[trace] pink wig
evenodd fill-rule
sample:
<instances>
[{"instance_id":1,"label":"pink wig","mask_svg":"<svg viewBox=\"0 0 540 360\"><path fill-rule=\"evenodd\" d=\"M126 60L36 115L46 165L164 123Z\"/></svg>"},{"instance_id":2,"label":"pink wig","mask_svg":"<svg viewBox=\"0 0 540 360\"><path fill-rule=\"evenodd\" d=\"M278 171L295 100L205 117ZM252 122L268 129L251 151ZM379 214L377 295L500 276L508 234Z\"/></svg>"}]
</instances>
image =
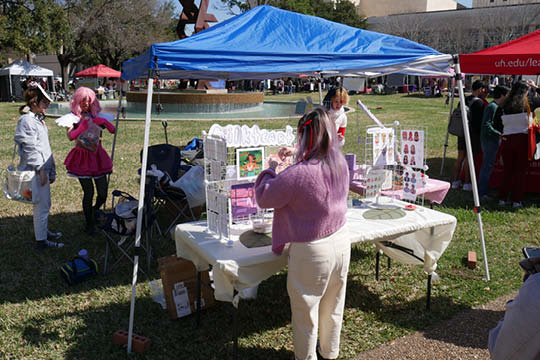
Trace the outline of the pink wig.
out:
<instances>
[{"instance_id":1,"label":"pink wig","mask_svg":"<svg viewBox=\"0 0 540 360\"><path fill-rule=\"evenodd\" d=\"M347 164L344 157L339 148L337 141L337 135L334 122L330 118L326 110L322 108L317 108L312 111L304 115L299 121L297 131L297 140L298 146L296 154L296 162L312 160L317 160L322 162L330 171L332 180L334 182L338 181L347 168Z\"/></svg>"},{"instance_id":2,"label":"pink wig","mask_svg":"<svg viewBox=\"0 0 540 360\"><path fill-rule=\"evenodd\" d=\"M90 100L90 111L92 116L96 117L100 113L102 109L96 96L94 90L87 87L79 87L73 95L70 105L72 113L79 117L81 116L81 110L80 103L85 99Z\"/></svg>"}]
</instances>

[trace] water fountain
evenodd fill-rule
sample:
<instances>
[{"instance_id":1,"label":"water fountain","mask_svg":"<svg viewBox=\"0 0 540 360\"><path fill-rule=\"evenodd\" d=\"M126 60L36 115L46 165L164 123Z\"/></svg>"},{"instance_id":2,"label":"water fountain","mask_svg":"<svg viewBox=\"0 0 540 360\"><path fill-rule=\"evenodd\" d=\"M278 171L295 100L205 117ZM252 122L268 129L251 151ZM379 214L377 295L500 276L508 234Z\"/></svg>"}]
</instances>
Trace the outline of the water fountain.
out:
<instances>
[{"instance_id":1,"label":"water fountain","mask_svg":"<svg viewBox=\"0 0 540 360\"><path fill-rule=\"evenodd\" d=\"M153 93L152 120L170 121L179 120L258 120L282 118L297 118L301 115L296 114L296 102L276 102L264 101L264 96L262 92L238 92L228 93L224 90L190 90L175 92L165 92ZM122 103L122 107L126 110L121 114L121 119L130 120L143 120L145 116L147 92L133 92L129 91ZM57 117L70 112L69 103L52 103L47 112L48 116ZM119 100L99 100L104 112L116 114ZM156 111L156 104L161 104L162 111Z\"/></svg>"},{"instance_id":2,"label":"water fountain","mask_svg":"<svg viewBox=\"0 0 540 360\"><path fill-rule=\"evenodd\" d=\"M163 108L163 112L180 113L225 113L252 110L262 105L264 101L264 94L261 92L236 92L230 93L225 89L187 89L178 91L154 91L152 100L153 104L161 104ZM146 92L130 91L126 93L127 107L127 112L138 112L145 111L147 94Z\"/></svg>"}]
</instances>

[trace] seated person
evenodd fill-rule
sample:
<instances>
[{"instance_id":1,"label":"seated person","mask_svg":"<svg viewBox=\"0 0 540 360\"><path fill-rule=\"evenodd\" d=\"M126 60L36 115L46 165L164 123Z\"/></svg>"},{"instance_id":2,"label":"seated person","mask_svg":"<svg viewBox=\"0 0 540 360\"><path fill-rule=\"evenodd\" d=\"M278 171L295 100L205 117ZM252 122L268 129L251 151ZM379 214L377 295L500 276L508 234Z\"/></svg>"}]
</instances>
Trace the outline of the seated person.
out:
<instances>
[{"instance_id":1,"label":"seated person","mask_svg":"<svg viewBox=\"0 0 540 360\"><path fill-rule=\"evenodd\" d=\"M502 359L538 359L540 356L540 323L537 316L540 312L540 273L534 273L527 278L521 287L516 298L507 304L506 311L503 319L499 321L498 325L489 331L489 337L488 346L491 358L495 360ZM527 260L540 262L540 258L531 258Z\"/></svg>"}]
</instances>

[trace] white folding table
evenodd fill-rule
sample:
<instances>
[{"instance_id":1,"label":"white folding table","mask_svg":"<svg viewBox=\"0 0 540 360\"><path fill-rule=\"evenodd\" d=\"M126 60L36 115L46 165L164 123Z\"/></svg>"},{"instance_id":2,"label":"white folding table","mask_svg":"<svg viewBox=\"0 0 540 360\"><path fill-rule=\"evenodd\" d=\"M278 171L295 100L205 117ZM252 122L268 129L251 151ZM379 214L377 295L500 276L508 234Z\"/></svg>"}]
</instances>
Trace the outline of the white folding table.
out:
<instances>
[{"instance_id":1,"label":"white folding table","mask_svg":"<svg viewBox=\"0 0 540 360\"><path fill-rule=\"evenodd\" d=\"M191 260L199 271L206 270L212 266L216 300L233 302L234 289L239 292L257 285L286 266L287 262L287 249L280 257L271 252L271 246L248 248L240 243L239 236L243 231L249 230L249 227L233 229L232 246L228 245L225 239L220 239L207 231L206 221L200 221L180 224L176 226L174 236L178 256ZM348 210L346 215L351 237L351 243L362 242L372 242L392 259L403 263L414 264L423 264L425 272L430 275L435 271L438 260L450 242L457 222L455 217L435 210L419 207L412 211L405 211L405 216L398 219L367 219L363 216L370 208L353 207ZM389 207L393 206L401 208L409 204L398 200L380 196L379 202Z\"/></svg>"}]
</instances>

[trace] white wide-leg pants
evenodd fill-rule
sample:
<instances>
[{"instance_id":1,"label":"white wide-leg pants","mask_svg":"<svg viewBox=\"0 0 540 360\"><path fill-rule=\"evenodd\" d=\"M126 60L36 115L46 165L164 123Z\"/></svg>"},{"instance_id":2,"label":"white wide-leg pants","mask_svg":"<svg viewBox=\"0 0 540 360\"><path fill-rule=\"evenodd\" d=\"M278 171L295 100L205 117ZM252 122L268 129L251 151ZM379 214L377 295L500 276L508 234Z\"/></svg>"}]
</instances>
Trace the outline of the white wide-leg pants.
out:
<instances>
[{"instance_id":1,"label":"white wide-leg pants","mask_svg":"<svg viewBox=\"0 0 540 360\"><path fill-rule=\"evenodd\" d=\"M346 290L347 276L349 267L351 246L347 225L330 236L310 242L301 243L295 242L290 244L288 264L287 290L290 297L295 358L299 360L317 359L316 353L317 337L320 341L319 353L325 358L333 359L338 357Z\"/></svg>"},{"instance_id":2,"label":"white wide-leg pants","mask_svg":"<svg viewBox=\"0 0 540 360\"><path fill-rule=\"evenodd\" d=\"M40 177L37 173L32 180L32 199L34 203L33 206L33 221L35 237L36 241L47 240L48 220L51 205L50 184L48 181L44 186L40 186Z\"/></svg>"}]
</instances>

